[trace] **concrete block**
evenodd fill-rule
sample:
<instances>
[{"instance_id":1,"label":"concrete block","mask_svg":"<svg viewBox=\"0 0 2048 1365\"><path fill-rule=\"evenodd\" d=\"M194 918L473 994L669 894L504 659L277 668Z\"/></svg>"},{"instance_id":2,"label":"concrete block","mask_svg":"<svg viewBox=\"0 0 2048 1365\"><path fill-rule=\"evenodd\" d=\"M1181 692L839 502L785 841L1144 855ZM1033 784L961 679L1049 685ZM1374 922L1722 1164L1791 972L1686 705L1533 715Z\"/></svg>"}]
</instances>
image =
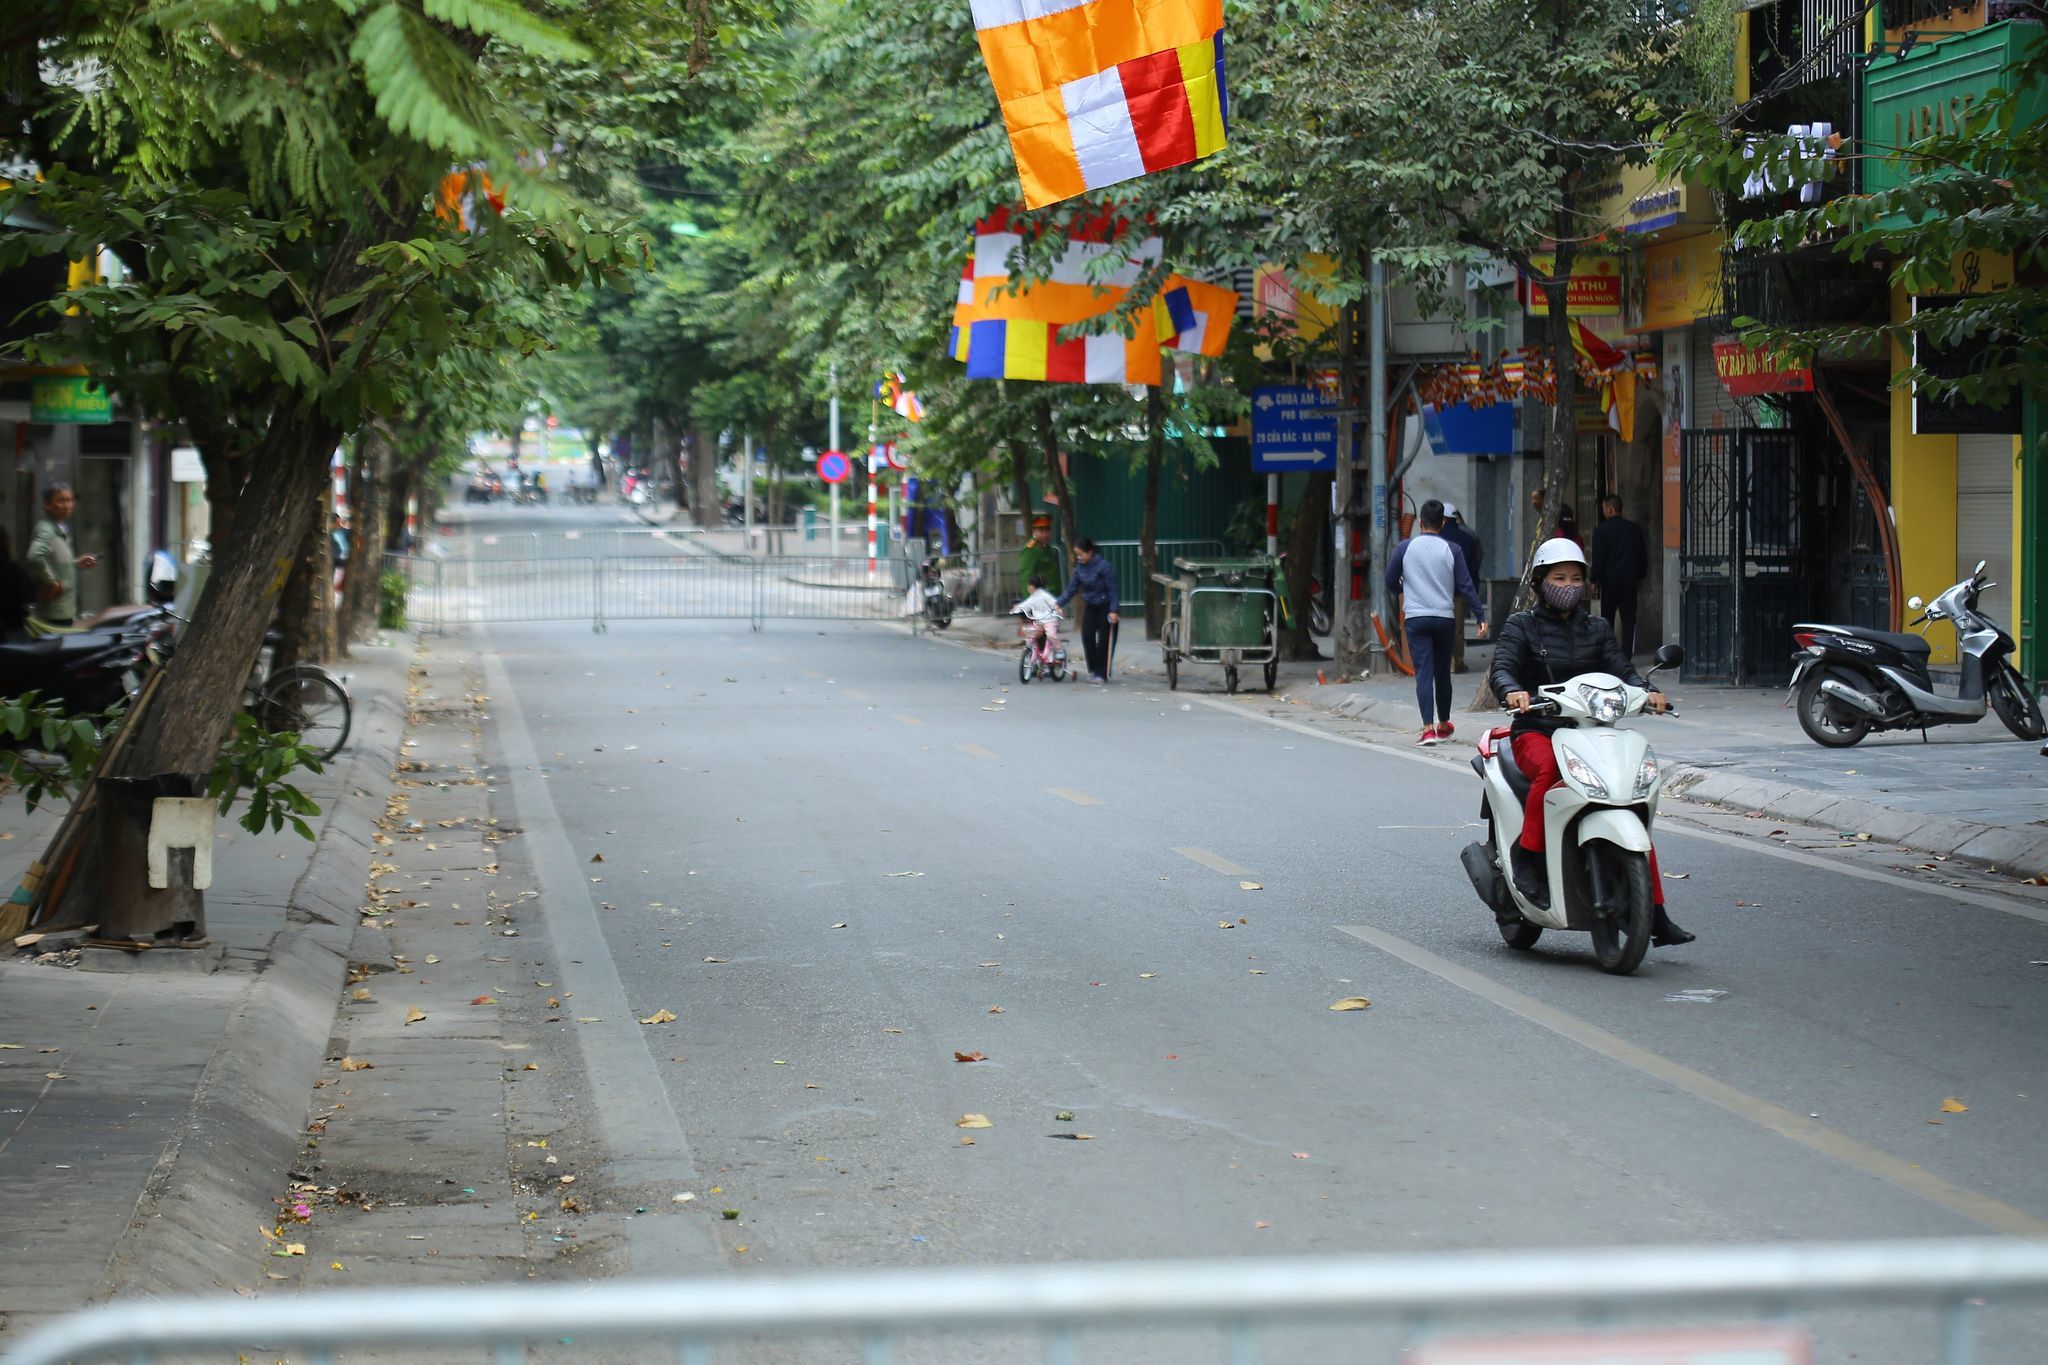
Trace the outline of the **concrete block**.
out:
<instances>
[{"instance_id":1,"label":"concrete block","mask_svg":"<svg viewBox=\"0 0 2048 1365\"><path fill-rule=\"evenodd\" d=\"M1976 861L1999 870L2031 876L2048 874L2048 830L2037 827L1991 828L1955 848L1954 855Z\"/></svg>"}]
</instances>

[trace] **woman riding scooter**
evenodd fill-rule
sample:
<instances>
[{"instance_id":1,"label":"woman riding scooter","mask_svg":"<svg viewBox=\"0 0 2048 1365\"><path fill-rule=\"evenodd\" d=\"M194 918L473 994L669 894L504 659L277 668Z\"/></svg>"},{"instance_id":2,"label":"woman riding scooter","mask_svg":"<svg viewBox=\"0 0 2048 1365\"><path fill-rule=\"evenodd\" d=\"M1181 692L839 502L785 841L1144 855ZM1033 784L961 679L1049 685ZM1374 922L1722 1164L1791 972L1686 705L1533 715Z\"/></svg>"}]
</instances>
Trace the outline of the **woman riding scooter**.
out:
<instances>
[{"instance_id":1,"label":"woman riding scooter","mask_svg":"<svg viewBox=\"0 0 2048 1365\"><path fill-rule=\"evenodd\" d=\"M1549 905L1544 844L1544 795L1562 782L1550 735L1573 722L1531 712L1532 695L1540 686L1564 682L1579 674L1605 672L1641 689L1648 687L1604 620L1586 610L1587 570L1584 552L1574 541L1559 536L1543 542L1533 556L1530 573L1538 605L1513 614L1498 632L1490 673L1492 692L1517 714L1510 731L1515 763L1530 780L1523 831L1512 852L1514 886L1532 903ZM1660 947L1692 942L1695 936L1677 926L1666 914L1654 850L1649 857L1656 905L1651 941ZM1670 706L1663 694L1652 690L1645 708L1660 715Z\"/></svg>"}]
</instances>

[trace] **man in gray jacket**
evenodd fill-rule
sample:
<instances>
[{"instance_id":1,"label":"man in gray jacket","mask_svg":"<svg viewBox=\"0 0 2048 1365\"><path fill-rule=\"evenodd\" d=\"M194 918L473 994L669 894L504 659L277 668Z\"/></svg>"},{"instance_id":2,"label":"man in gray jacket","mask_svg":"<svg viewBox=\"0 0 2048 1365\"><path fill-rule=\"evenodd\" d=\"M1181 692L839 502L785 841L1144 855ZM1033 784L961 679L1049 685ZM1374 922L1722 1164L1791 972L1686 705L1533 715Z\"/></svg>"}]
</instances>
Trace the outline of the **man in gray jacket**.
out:
<instances>
[{"instance_id":1,"label":"man in gray jacket","mask_svg":"<svg viewBox=\"0 0 2048 1365\"><path fill-rule=\"evenodd\" d=\"M68 484L54 483L45 488L42 518L39 522L25 560L38 591L38 617L49 624L70 627L77 615L77 571L96 567L98 560L94 554L74 555L69 524L76 500Z\"/></svg>"},{"instance_id":2,"label":"man in gray jacket","mask_svg":"<svg viewBox=\"0 0 2048 1365\"><path fill-rule=\"evenodd\" d=\"M1424 725L1417 743L1428 747L1451 737L1455 729L1450 720L1452 689L1451 675L1454 602L1462 598L1479 624L1479 638L1486 639L1485 609L1461 549L1443 536L1444 506L1439 500L1424 501L1418 513L1416 534L1399 545L1389 559L1385 576L1388 591L1401 597L1406 639L1415 671L1418 703Z\"/></svg>"}]
</instances>

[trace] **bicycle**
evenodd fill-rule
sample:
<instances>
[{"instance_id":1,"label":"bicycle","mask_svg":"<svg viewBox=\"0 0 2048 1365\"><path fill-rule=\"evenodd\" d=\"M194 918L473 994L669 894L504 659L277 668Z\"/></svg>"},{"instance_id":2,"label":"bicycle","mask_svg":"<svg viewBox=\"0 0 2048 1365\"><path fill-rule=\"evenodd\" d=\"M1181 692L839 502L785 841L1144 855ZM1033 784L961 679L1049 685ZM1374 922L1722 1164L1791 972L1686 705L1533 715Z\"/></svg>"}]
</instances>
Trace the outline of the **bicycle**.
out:
<instances>
[{"instance_id":1,"label":"bicycle","mask_svg":"<svg viewBox=\"0 0 2048 1365\"><path fill-rule=\"evenodd\" d=\"M352 728L352 699L343 681L321 665L301 662L276 671L268 667L276 633L268 634L242 691L241 707L267 731L297 733L303 747L325 764L344 747ZM160 665L175 651L174 641L151 647L151 661ZM173 617L184 625L185 618Z\"/></svg>"}]
</instances>

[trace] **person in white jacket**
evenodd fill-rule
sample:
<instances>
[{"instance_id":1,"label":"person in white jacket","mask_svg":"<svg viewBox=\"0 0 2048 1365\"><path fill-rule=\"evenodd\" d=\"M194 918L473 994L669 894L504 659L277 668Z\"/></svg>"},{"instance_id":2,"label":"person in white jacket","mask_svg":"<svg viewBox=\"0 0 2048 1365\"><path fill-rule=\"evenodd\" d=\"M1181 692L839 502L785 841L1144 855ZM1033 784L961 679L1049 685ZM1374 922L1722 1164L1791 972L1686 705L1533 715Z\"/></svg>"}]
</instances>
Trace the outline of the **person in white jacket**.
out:
<instances>
[{"instance_id":1,"label":"person in white jacket","mask_svg":"<svg viewBox=\"0 0 2048 1365\"><path fill-rule=\"evenodd\" d=\"M1047 659L1057 656L1062 650L1058 632L1058 623L1062 615L1056 598L1047 591L1042 575L1033 575L1028 584L1029 594L1011 610L1011 614L1023 616L1027 622L1028 638L1036 642L1042 638L1044 643L1039 656Z\"/></svg>"}]
</instances>

